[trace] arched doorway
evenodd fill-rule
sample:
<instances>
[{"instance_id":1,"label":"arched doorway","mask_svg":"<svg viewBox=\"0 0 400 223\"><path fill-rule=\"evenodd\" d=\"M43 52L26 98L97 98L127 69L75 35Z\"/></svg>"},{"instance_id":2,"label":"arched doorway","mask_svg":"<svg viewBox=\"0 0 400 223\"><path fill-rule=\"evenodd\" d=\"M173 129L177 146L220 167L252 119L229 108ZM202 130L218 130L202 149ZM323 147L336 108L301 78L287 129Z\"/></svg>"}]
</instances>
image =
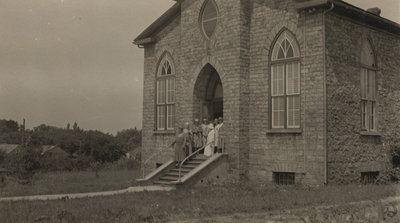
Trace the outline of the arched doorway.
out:
<instances>
[{"instance_id":1,"label":"arched doorway","mask_svg":"<svg viewBox=\"0 0 400 223\"><path fill-rule=\"evenodd\" d=\"M212 120L216 118L223 117L223 88L221 80L218 73L212 65L208 64L203 67L196 81L194 89L194 116L195 118Z\"/></svg>"}]
</instances>

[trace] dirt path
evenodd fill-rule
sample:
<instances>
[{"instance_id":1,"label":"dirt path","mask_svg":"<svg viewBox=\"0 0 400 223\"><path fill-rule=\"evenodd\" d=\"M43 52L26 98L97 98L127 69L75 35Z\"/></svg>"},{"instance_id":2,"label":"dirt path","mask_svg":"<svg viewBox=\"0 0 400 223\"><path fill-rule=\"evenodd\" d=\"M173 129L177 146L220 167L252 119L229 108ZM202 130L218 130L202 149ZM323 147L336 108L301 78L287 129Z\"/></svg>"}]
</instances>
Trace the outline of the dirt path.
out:
<instances>
[{"instance_id":1,"label":"dirt path","mask_svg":"<svg viewBox=\"0 0 400 223\"><path fill-rule=\"evenodd\" d=\"M111 196L118 195L126 193L131 193L149 191L170 191L175 189L174 187L158 186L137 186L135 187L130 187L126 189L113 191L98 192L84 193L62 194L46 195L22 196L16 197L6 197L0 198L0 202L21 201L28 201L49 200L65 200L72 199L89 198L94 197Z\"/></svg>"}]
</instances>

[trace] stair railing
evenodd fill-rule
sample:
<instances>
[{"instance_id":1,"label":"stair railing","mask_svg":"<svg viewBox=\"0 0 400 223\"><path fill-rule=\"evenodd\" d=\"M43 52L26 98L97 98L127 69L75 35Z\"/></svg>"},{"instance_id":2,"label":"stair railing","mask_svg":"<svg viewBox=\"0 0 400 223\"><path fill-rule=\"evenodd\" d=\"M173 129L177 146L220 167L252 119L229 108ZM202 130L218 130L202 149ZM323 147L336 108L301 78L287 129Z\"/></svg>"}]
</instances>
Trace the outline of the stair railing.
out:
<instances>
[{"instance_id":1,"label":"stair railing","mask_svg":"<svg viewBox=\"0 0 400 223\"><path fill-rule=\"evenodd\" d=\"M157 153L154 154L143 162L142 163L142 174L144 180L145 177L145 168L147 163L154 158L159 155L164 151L164 149L160 149ZM171 145L173 144L169 144L169 146L164 147L166 148L173 146Z\"/></svg>"},{"instance_id":2,"label":"stair railing","mask_svg":"<svg viewBox=\"0 0 400 223\"><path fill-rule=\"evenodd\" d=\"M201 151L207 147L207 146L211 144L210 142L209 144L208 144L197 150L188 156L181 162L180 161L179 170L179 176L178 180L180 183L181 179L181 171L183 164L191 158L196 155Z\"/></svg>"}]
</instances>

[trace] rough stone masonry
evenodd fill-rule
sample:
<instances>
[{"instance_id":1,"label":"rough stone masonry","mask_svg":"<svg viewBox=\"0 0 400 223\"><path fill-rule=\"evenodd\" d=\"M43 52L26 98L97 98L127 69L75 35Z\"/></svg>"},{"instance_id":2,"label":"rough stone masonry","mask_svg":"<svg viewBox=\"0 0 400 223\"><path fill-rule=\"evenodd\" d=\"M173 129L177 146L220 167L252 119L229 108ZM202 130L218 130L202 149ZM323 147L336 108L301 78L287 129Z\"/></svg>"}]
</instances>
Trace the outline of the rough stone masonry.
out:
<instances>
[{"instance_id":1,"label":"rough stone masonry","mask_svg":"<svg viewBox=\"0 0 400 223\"><path fill-rule=\"evenodd\" d=\"M185 123L202 116L205 102L197 96L207 88L205 78L217 74L223 86L223 107L224 125L222 135L225 139L229 168L226 173L232 181L249 180L262 183L279 183L279 177L294 176L295 184L320 185L330 183L358 182L365 177L373 178L391 167L390 148L399 140L400 114L400 26L372 12L368 12L339 0L325 0L317 1L297 0L184 0L177 3L134 40L136 44L144 48L145 53L144 74L143 130L142 160L146 162L143 167L147 172L155 168L157 163L163 163L173 157L173 150L169 145L174 139L175 129ZM292 45L298 47L300 66L300 95L299 111L300 128L272 128L273 115L272 88L275 83L272 79L272 50L283 32L294 38ZM365 131L362 127L361 90L361 57L365 40L371 44L376 62L376 99L375 116L376 128L372 131ZM167 53L172 59L175 82L175 128L162 130L157 129L157 123L161 120L157 112L157 74L161 62ZM205 5L210 1L214 1L218 14L216 29L209 39L204 34L201 19ZM287 100L281 110L286 112L284 118L287 122L290 107Z\"/></svg>"}]
</instances>

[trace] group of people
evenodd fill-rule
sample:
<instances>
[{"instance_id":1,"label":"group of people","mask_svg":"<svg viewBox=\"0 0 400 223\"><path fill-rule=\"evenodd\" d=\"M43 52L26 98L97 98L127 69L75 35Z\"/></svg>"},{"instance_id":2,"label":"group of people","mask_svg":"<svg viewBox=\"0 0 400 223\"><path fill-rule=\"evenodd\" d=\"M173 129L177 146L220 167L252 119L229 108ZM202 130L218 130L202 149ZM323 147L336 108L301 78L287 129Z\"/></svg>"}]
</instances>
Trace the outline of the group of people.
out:
<instances>
[{"instance_id":1,"label":"group of people","mask_svg":"<svg viewBox=\"0 0 400 223\"><path fill-rule=\"evenodd\" d=\"M176 136L175 141L172 145L174 145L175 153L175 161L179 163L185 159L189 155L201 149L200 153L204 153L205 156L211 156L215 153L222 153L223 143L219 134L220 131L223 125L223 117L218 117L212 122L207 119L203 119L203 123L200 124L199 119L194 120L193 124L186 122L184 127L178 128Z\"/></svg>"}]
</instances>

